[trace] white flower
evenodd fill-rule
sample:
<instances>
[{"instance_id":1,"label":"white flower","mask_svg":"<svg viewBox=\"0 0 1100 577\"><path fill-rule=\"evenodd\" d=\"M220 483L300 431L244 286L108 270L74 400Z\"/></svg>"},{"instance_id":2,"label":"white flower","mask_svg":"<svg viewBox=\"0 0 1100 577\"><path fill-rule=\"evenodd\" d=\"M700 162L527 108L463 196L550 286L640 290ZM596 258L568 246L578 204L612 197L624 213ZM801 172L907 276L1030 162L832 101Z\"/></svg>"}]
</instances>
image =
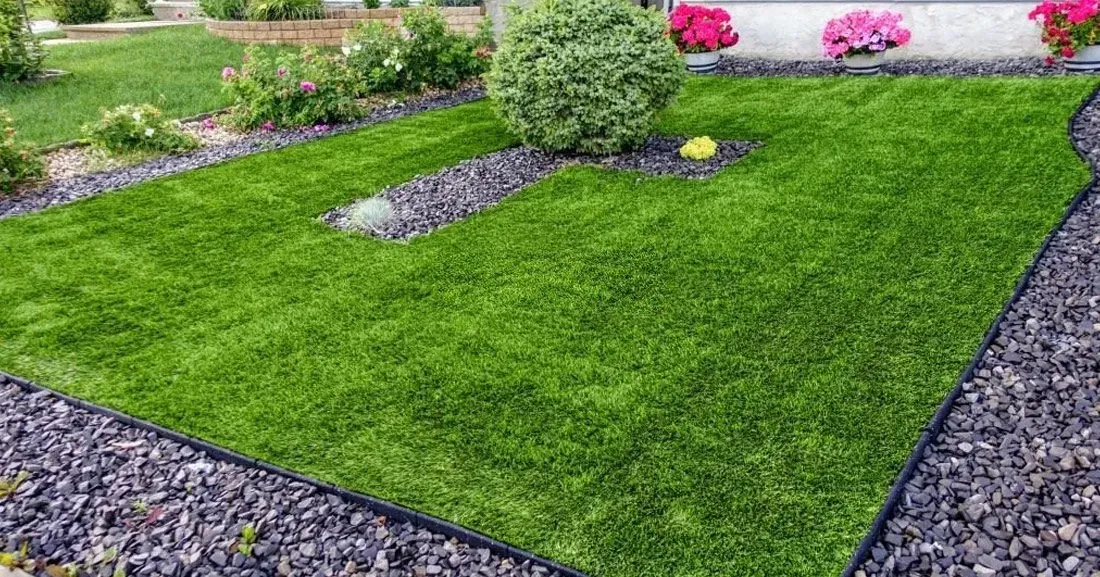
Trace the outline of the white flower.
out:
<instances>
[{"instance_id":1,"label":"white flower","mask_svg":"<svg viewBox=\"0 0 1100 577\"><path fill-rule=\"evenodd\" d=\"M399 72L402 70L403 66L402 64L398 62L399 63L395 63L395 71Z\"/></svg>"},{"instance_id":2,"label":"white flower","mask_svg":"<svg viewBox=\"0 0 1100 577\"><path fill-rule=\"evenodd\" d=\"M357 52L362 50L362 46L360 43L356 43L352 48L353 48L353 50Z\"/></svg>"},{"instance_id":3,"label":"white flower","mask_svg":"<svg viewBox=\"0 0 1100 577\"><path fill-rule=\"evenodd\" d=\"M155 132L156 131L152 128L147 128L144 132L145 136L148 137L152 137Z\"/></svg>"},{"instance_id":4,"label":"white flower","mask_svg":"<svg viewBox=\"0 0 1100 577\"><path fill-rule=\"evenodd\" d=\"M341 49L342 53L346 56L350 55L351 50L350 48L346 46L342 46Z\"/></svg>"},{"instance_id":5,"label":"white flower","mask_svg":"<svg viewBox=\"0 0 1100 577\"><path fill-rule=\"evenodd\" d=\"M138 111L136 111L132 113L132 117L135 122L140 122L142 118L142 114Z\"/></svg>"},{"instance_id":6,"label":"white flower","mask_svg":"<svg viewBox=\"0 0 1100 577\"><path fill-rule=\"evenodd\" d=\"M391 66L391 60L388 58L383 61L383 65L387 67Z\"/></svg>"}]
</instances>

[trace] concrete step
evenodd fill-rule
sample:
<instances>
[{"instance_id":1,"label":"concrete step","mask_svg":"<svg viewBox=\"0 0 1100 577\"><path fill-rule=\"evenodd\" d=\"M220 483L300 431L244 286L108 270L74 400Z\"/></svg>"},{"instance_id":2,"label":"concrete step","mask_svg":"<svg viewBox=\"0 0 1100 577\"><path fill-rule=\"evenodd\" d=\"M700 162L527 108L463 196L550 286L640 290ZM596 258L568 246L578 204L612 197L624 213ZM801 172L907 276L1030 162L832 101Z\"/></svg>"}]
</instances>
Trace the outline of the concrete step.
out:
<instances>
[{"instance_id":1,"label":"concrete step","mask_svg":"<svg viewBox=\"0 0 1100 577\"><path fill-rule=\"evenodd\" d=\"M196 22L180 21L152 20L154 21L124 22L111 22L95 24L71 25L65 25L61 27L66 33L67 38L71 40L100 40L147 32L158 29L179 26L196 25Z\"/></svg>"}]
</instances>

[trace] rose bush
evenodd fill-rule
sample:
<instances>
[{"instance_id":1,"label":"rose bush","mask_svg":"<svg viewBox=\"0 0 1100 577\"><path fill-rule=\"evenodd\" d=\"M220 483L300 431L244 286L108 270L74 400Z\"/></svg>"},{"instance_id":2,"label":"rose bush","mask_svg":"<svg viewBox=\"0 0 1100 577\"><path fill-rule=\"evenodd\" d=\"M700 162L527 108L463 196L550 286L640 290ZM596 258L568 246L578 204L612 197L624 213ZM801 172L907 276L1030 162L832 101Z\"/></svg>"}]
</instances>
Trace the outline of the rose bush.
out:
<instances>
[{"instance_id":1,"label":"rose bush","mask_svg":"<svg viewBox=\"0 0 1100 577\"><path fill-rule=\"evenodd\" d=\"M42 160L30 145L17 143L13 120L6 110L0 109L0 193L10 192L16 183L25 180L44 176L44 166Z\"/></svg>"},{"instance_id":2,"label":"rose bush","mask_svg":"<svg viewBox=\"0 0 1100 577\"><path fill-rule=\"evenodd\" d=\"M180 152L193 149L199 146L198 140L192 136L181 131L178 121L165 119L160 110L149 104L140 105L122 105L110 110L105 110L98 122L83 126L83 131L86 138L94 147L111 154L154 153Z\"/></svg>"},{"instance_id":3,"label":"rose bush","mask_svg":"<svg viewBox=\"0 0 1100 577\"><path fill-rule=\"evenodd\" d=\"M681 52L689 53L708 52L736 45L740 37L733 29L730 16L724 9L684 4L679 4L669 15L669 34Z\"/></svg>"},{"instance_id":4,"label":"rose bush","mask_svg":"<svg viewBox=\"0 0 1100 577\"><path fill-rule=\"evenodd\" d=\"M1053 63L1053 56L1071 58L1082 48L1100 43L1100 0L1070 0L1062 2L1055 2L1044 0L1029 13L1029 19L1038 21L1042 29L1042 40L1053 55L1047 59L1048 64Z\"/></svg>"},{"instance_id":5,"label":"rose bush","mask_svg":"<svg viewBox=\"0 0 1100 577\"><path fill-rule=\"evenodd\" d=\"M862 54L874 54L905 45L909 42L911 35L909 30L900 25L902 18L900 14L887 11L876 13L866 10L857 10L849 13L840 18L831 20L826 25L822 38L822 44L825 55L832 58L837 58Z\"/></svg>"}]
</instances>

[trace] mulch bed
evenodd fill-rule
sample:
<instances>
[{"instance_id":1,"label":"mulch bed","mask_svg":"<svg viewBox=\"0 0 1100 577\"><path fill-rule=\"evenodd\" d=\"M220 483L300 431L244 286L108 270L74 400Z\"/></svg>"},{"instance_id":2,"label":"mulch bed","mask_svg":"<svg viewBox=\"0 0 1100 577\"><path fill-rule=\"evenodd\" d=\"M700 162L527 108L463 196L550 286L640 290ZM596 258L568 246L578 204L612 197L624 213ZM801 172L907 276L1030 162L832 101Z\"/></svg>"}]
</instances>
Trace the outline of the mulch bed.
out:
<instances>
[{"instance_id":1,"label":"mulch bed","mask_svg":"<svg viewBox=\"0 0 1100 577\"><path fill-rule=\"evenodd\" d=\"M862 577L953 575L963 577L1093 576L1100 568L1100 400L1100 188L1094 186L1052 241L1019 299L1011 307L996 338L950 411L941 433L924 453L884 531L854 575ZM1095 167L1100 160L1100 104L1094 99L1076 118L1071 131L1076 145Z\"/></svg>"},{"instance_id":2,"label":"mulch bed","mask_svg":"<svg viewBox=\"0 0 1100 577\"><path fill-rule=\"evenodd\" d=\"M420 176L406 183L385 189L378 196L388 200L393 210L393 217L377 230L367 230L356 226L349 217L352 205L337 208L320 217L327 223L341 230L355 230L392 240L406 240L462 219L491 206L569 165L589 164L613 169L638 171L651 176L669 176L698 179L712 176L726 166L735 162L762 144L757 142L721 141L716 155L705 161L685 160L678 153L686 138L655 136L649 138L641 149L609 156L568 155L547 153L528 147L515 147L469 160L427 176Z\"/></svg>"}]
</instances>

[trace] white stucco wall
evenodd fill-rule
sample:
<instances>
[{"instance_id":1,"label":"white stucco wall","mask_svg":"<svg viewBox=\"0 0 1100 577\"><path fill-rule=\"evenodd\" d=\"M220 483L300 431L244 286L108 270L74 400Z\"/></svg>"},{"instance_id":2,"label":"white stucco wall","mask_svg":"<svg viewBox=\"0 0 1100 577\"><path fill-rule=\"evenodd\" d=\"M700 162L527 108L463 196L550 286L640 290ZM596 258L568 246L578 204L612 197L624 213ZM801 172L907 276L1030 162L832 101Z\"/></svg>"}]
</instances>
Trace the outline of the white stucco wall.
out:
<instances>
[{"instance_id":1,"label":"white stucco wall","mask_svg":"<svg viewBox=\"0 0 1100 577\"><path fill-rule=\"evenodd\" d=\"M822 58L820 46L821 33L827 21L854 9L889 10L903 14L904 22L913 32L910 45L888 53L897 57L928 58L982 58L1045 55L1036 24L1026 17L1036 2L969 3L965 2L937 2L871 3L771 1L766 2L708 0L695 3L722 7L730 13L742 41L728 52L737 55L783 58Z\"/></svg>"}]
</instances>

